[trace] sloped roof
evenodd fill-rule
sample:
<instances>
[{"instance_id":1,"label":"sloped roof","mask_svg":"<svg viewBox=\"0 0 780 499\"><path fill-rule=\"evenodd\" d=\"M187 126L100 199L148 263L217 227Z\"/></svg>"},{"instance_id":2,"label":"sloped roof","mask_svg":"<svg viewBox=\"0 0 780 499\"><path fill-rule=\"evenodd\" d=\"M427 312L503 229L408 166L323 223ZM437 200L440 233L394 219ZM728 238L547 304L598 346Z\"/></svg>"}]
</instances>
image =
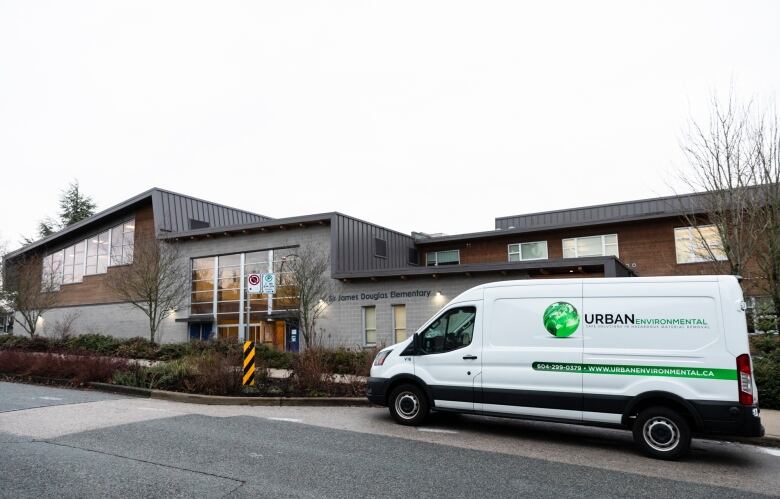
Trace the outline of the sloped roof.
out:
<instances>
[{"instance_id":1,"label":"sloped roof","mask_svg":"<svg viewBox=\"0 0 780 499\"><path fill-rule=\"evenodd\" d=\"M190 219L210 224L210 228L255 223L272 220L270 217L158 188L152 188L67 227L51 235L36 241L10 253L6 257L10 259L28 252L34 249L47 247L55 244L65 238L72 236L121 213L144 203L152 202L156 235L190 231Z\"/></svg>"}]
</instances>

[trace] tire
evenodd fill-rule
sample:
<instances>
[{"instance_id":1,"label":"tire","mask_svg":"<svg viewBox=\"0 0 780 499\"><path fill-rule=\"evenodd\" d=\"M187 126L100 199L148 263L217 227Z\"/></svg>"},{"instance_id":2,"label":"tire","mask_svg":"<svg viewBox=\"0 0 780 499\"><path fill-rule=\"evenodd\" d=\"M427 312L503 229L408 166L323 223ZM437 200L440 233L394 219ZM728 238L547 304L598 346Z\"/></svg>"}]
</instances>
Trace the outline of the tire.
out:
<instances>
[{"instance_id":1,"label":"tire","mask_svg":"<svg viewBox=\"0 0 780 499\"><path fill-rule=\"evenodd\" d=\"M388 405L390 413L395 421L400 424L410 426L417 426L423 423L430 411L430 406L427 397L423 391L415 385L407 384L403 384L393 389L388 400Z\"/></svg>"},{"instance_id":2,"label":"tire","mask_svg":"<svg viewBox=\"0 0 780 499\"><path fill-rule=\"evenodd\" d=\"M676 460L685 455L689 452L691 440L691 432L689 423L681 414L673 409L662 406L654 406L641 411L636 419L633 430L634 442L643 453L653 458L667 460Z\"/></svg>"}]
</instances>

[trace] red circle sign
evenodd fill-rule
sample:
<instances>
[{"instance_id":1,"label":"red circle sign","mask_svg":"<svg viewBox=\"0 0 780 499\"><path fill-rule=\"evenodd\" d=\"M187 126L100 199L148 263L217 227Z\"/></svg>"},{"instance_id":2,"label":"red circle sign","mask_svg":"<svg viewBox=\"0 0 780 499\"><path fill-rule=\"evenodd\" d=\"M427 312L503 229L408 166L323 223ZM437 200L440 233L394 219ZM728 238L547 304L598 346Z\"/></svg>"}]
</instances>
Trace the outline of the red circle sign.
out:
<instances>
[{"instance_id":1,"label":"red circle sign","mask_svg":"<svg viewBox=\"0 0 780 499\"><path fill-rule=\"evenodd\" d=\"M251 285L259 285L261 280L259 275L255 274L250 274L248 277L248 283Z\"/></svg>"}]
</instances>

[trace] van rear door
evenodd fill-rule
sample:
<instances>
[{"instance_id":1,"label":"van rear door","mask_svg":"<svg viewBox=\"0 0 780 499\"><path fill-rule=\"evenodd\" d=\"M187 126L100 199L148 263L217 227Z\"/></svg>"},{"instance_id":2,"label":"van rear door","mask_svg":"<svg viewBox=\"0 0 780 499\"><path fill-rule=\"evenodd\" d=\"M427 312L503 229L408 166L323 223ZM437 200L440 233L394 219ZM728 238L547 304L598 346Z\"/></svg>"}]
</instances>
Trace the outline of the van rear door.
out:
<instances>
[{"instance_id":1,"label":"van rear door","mask_svg":"<svg viewBox=\"0 0 780 499\"><path fill-rule=\"evenodd\" d=\"M721 318L717 280L697 278L688 281L679 279L661 280L622 279L585 281L584 286L584 330L583 381L584 414L585 420L618 423L624 410L634 396L650 392L667 392L689 400L723 401L736 398L735 356L726 351Z\"/></svg>"},{"instance_id":2,"label":"van rear door","mask_svg":"<svg viewBox=\"0 0 780 499\"><path fill-rule=\"evenodd\" d=\"M582 280L572 280L566 283L537 281L525 285L497 286L485 289L484 298L485 313L484 326L482 387L481 400L478 395L476 408L488 413L510 414L577 420L582 420L582 376L579 370L582 360L583 340L580 313L582 306Z\"/></svg>"}]
</instances>

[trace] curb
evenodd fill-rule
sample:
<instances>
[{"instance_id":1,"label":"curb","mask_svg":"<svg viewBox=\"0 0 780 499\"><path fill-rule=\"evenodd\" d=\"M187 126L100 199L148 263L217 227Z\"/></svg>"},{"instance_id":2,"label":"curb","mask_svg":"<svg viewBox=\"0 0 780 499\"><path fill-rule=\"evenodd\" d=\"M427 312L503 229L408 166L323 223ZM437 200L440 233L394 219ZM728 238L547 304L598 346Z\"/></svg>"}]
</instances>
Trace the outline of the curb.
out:
<instances>
[{"instance_id":1,"label":"curb","mask_svg":"<svg viewBox=\"0 0 780 499\"><path fill-rule=\"evenodd\" d=\"M109 392L161 400L208 405L272 406L296 406L367 407L371 405L366 398L338 397L247 397L219 396L183 393L102 383L90 382L89 386L94 389Z\"/></svg>"}]
</instances>

